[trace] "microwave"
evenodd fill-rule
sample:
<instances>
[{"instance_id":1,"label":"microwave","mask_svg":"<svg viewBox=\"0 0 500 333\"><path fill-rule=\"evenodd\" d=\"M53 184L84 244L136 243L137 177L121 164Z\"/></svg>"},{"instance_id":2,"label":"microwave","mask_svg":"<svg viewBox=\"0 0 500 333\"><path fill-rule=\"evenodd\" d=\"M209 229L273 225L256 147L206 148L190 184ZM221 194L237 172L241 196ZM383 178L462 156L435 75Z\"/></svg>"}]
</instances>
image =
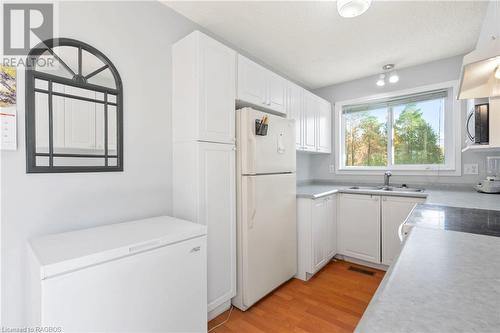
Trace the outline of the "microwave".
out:
<instances>
[{"instance_id":1,"label":"microwave","mask_svg":"<svg viewBox=\"0 0 500 333\"><path fill-rule=\"evenodd\" d=\"M475 105L473 109L469 114L467 118L466 127L466 132L469 139L472 143L477 144L489 144L489 104L481 104Z\"/></svg>"}]
</instances>

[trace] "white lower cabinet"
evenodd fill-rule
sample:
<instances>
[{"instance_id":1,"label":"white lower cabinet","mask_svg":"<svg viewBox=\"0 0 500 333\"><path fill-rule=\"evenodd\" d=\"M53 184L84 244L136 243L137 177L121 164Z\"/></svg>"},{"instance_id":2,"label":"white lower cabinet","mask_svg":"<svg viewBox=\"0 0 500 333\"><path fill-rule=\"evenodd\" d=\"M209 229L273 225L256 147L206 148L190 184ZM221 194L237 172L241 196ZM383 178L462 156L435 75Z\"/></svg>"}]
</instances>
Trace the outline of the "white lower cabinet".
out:
<instances>
[{"instance_id":1,"label":"white lower cabinet","mask_svg":"<svg viewBox=\"0 0 500 333\"><path fill-rule=\"evenodd\" d=\"M339 253L351 257L375 263L380 263L380 196L352 194L343 194L340 194L339 206L340 208L339 217L339 231L338 235Z\"/></svg>"},{"instance_id":2,"label":"white lower cabinet","mask_svg":"<svg viewBox=\"0 0 500 333\"><path fill-rule=\"evenodd\" d=\"M336 195L331 195L326 197L315 199L299 198L297 207L298 211L298 267L297 278L307 280L327 263L336 253Z\"/></svg>"},{"instance_id":3,"label":"white lower cabinet","mask_svg":"<svg viewBox=\"0 0 500 333\"><path fill-rule=\"evenodd\" d=\"M398 254L401 248L401 243L398 236L398 229L410 213L414 206L418 203L425 202L423 198L354 194L340 194L339 202L338 241L338 253L345 256L377 264L390 265Z\"/></svg>"},{"instance_id":4,"label":"white lower cabinet","mask_svg":"<svg viewBox=\"0 0 500 333\"><path fill-rule=\"evenodd\" d=\"M398 235L398 228L406 219L416 204L426 201L424 199L403 197L385 196L387 197L382 197L381 232L382 248L382 264L390 265L399 253L401 246L401 242Z\"/></svg>"}]
</instances>

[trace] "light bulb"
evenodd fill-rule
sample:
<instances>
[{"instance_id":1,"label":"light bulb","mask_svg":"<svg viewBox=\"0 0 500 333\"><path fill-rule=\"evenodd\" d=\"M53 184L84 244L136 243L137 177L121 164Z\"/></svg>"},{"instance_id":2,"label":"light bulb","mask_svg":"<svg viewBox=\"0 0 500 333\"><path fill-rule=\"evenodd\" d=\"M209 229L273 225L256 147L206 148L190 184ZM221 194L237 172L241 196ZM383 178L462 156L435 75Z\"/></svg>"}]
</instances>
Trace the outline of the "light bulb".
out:
<instances>
[{"instance_id":1,"label":"light bulb","mask_svg":"<svg viewBox=\"0 0 500 333\"><path fill-rule=\"evenodd\" d=\"M392 83L397 83L399 81L399 77L397 73L395 72L391 72L389 76L389 82Z\"/></svg>"},{"instance_id":2,"label":"light bulb","mask_svg":"<svg viewBox=\"0 0 500 333\"><path fill-rule=\"evenodd\" d=\"M370 7L372 0L337 0L337 8L340 15L341 16L346 18L350 18L358 16L362 14Z\"/></svg>"},{"instance_id":3,"label":"light bulb","mask_svg":"<svg viewBox=\"0 0 500 333\"><path fill-rule=\"evenodd\" d=\"M376 82L377 87L378 86L381 87L385 85L385 75L380 73L379 78Z\"/></svg>"},{"instance_id":4,"label":"light bulb","mask_svg":"<svg viewBox=\"0 0 500 333\"><path fill-rule=\"evenodd\" d=\"M500 67L499 65L496 69L495 74L495 78L499 79L500 81Z\"/></svg>"}]
</instances>

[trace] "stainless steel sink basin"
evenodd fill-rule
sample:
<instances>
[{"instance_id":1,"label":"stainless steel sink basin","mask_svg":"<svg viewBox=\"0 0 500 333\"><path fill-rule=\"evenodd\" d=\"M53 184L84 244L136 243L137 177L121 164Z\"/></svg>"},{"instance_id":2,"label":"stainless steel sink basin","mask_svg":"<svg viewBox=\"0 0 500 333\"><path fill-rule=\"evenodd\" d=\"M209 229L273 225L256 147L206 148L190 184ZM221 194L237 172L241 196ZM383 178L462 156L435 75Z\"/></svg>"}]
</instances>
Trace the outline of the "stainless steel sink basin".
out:
<instances>
[{"instance_id":1,"label":"stainless steel sink basin","mask_svg":"<svg viewBox=\"0 0 500 333\"><path fill-rule=\"evenodd\" d=\"M407 187L405 186L353 186L348 189L364 191L362 190L377 191L382 191L401 192L423 192L424 190L425 189Z\"/></svg>"},{"instance_id":2,"label":"stainless steel sink basin","mask_svg":"<svg viewBox=\"0 0 500 333\"><path fill-rule=\"evenodd\" d=\"M392 189L394 190L392 191L409 192L422 192L425 190L423 189L418 188L400 187L396 187Z\"/></svg>"},{"instance_id":3,"label":"stainless steel sink basin","mask_svg":"<svg viewBox=\"0 0 500 333\"><path fill-rule=\"evenodd\" d=\"M380 190L380 187L378 186L351 186L353 187L349 187L349 189L358 190Z\"/></svg>"}]
</instances>

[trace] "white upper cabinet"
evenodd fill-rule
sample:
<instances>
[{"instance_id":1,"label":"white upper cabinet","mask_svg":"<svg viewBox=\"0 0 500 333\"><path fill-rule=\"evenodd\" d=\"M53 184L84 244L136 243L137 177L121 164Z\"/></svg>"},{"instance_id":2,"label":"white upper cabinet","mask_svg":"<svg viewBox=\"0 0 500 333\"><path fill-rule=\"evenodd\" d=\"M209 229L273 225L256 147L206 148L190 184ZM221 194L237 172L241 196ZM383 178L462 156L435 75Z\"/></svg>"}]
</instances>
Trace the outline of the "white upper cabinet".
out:
<instances>
[{"instance_id":1,"label":"white upper cabinet","mask_svg":"<svg viewBox=\"0 0 500 333\"><path fill-rule=\"evenodd\" d=\"M287 116L295 121L296 150L302 150L303 142L303 116L303 97L302 97L304 89L297 85L292 83L290 83L288 87L287 94L287 101L286 108Z\"/></svg>"},{"instance_id":2,"label":"white upper cabinet","mask_svg":"<svg viewBox=\"0 0 500 333\"><path fill-rule=\"evenodd\" d=\"M282 114L286 114L286 99L287 81L278 75L270 71L245 57L238 55L237 99L241 102L250 104L261 108L277 112Z\"/></svg>"},{"instance_id":3,"label":"white upper cabinet","mask_svg":"<svg viewBox=\"0 0 500 333\"><path fill-rule=\"evenodd\" d=\"M296 149L302 151L307 151L319 153L331 153L331 140L332 136L331 129L331 103L290 82L287 92L287 103L286 108L288 116L296 121Z\"/></svg>"},{"instance_id":4,"label":"white upper cabinet","mask_svg":"<svg viewBox=\"0 0 500 333\"><path fill-rule=\"evenodd\" d=\"M304 123L304 135L303 150L310 151L317 151L317 128L316 123L318 112L318 105L316 96L309 92L305 91L304 95L304 115L303 119Z\"/></svg>"},{"instance_id":5,"label":"white upper cabinet","mask_svg":"<svg viewBox=\"0 0 500 333\"><path fill-rule=\"evenodd\" d=\"M318 152L327 153L331 153L331 107L330 103L317 97L316 130L317 136L316 143L317 141L316 149Z\"/></svg>"},{"instance_id":6,"label":"white upper cabinet","mask_svg":"<svg viewBox=\"0 0 500 333\"><path fill-rule=\"evenodd\" d=\"M286 113L286 95L287 81L281 77L269 71L268 76L268 104L269 108L280 113Z\"/></svg>"},{"instance_id":7,"label":"white upper cabinet","mask_svg":"<svg viewBox=\"0 0 500 333\"><path fill-rule=\"evenodd\" d=\"M266 69L252 61L238 54L238 64L237 99L252 104L267 107L267 88L265 83L266 79Z\"/></svg>"},{"instance_id":8,"label":"white upper cabinet","mask_svg":"<svg viewBox=\"0 0 500 333\"><path fill-rule=\"evenodd\" d=\"M234 144L235 140L236 52L222 44L198 31L195 31L175 44L173 50L173 122L177 125L173 127L173 134L174 142L194 140Z\"/></svg>"}]
</instances>

